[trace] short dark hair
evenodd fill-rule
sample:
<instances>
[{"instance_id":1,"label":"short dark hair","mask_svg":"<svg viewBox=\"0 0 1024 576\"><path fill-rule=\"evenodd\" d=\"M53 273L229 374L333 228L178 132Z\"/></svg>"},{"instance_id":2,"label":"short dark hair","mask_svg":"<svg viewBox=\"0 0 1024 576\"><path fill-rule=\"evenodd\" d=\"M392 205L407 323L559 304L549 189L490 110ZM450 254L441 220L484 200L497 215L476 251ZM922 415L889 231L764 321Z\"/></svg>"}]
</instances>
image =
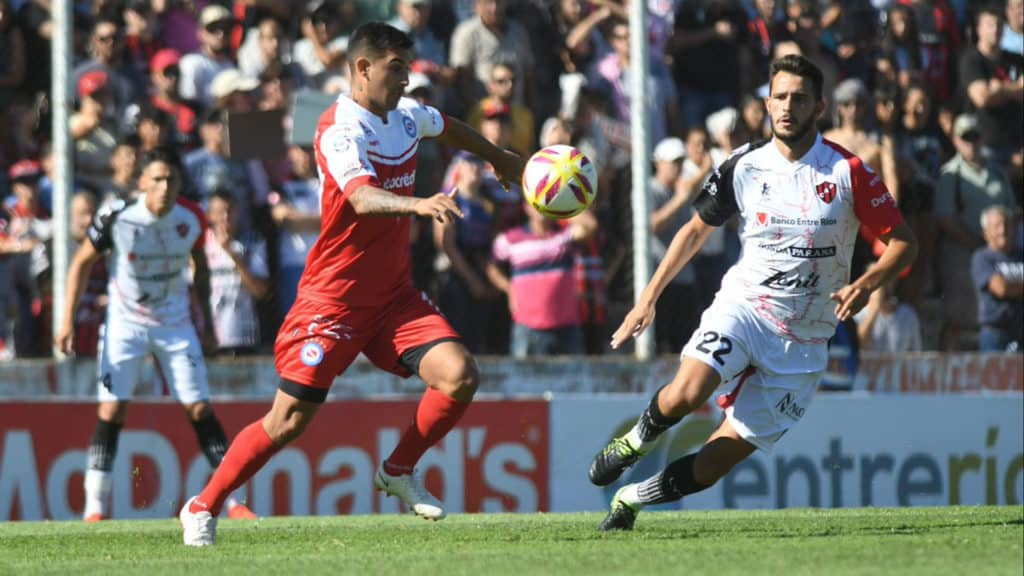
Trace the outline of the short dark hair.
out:
<instances>
[{"instance_id":1,"label":"short dark hair","mask_svg":"<svg viewBox=\"0 0 1024 576\"><path fill-rule=\"evenodd\" d=\"M173 170L180 170L180 164L177 154L167 149L158 147L145 153L142 158L139 164L139 171L145 170L151 163L160 162L167 164Z\"/></svg>"},{"instance_id":2,"label":"short dark hair","mask_svg":"<svg viewBox=\"0 0 1024 576\"><path fill-rule=\"evenodd\" d=\"M351 67L354 72L356 58L362 57L379 58L389 51L393 52L408 51L413 48L414 42L410 36L398 29L386 23L374 21L359 26L352 35L347 48L347 56Z\"/></svg>"},{"instance_id":3,"label":"short dark hair","mask_svg":"<svg viewBox=\"0 0 1024 576\"><path fill-rule=\"evenodd\" d=\"M215 198L223 201L231 207L235 205L235 199L231 191L223 187L216 187L210 194L210 198L211 200Z\"/></svg>"},{"instance_id":4,"label":"short dark hair","mask_svg":"<svg viewBox=\"0 0 1024 576\"><path fill-rule=\"evenodd\" d=\"M772 62L770 68L769 91L770 91L774 77L780 72L785 72L799 76L810 80L812 84L812 90L817 102L821 101L823 92L823 75L820 69L816 65L806 58L800 55L790 54L777 59Z\"/></svg>"}]
</instances>

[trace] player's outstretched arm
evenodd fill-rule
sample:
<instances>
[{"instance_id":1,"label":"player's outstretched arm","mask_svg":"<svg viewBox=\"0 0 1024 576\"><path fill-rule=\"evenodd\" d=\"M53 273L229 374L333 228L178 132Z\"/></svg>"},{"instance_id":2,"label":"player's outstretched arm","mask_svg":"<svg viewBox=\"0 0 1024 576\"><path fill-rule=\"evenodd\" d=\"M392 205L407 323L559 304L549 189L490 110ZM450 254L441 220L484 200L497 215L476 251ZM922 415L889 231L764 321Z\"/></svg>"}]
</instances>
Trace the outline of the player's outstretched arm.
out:
<instances>
[{"instance_id":1,"label":"player's outstretched arm","mask_svg":"<svg viewBox=\"0 0 1024 576\"><path fill-rule=\"evenodd\" d=\"M102 253L96 249L91 240L86 239L75 253L69 265L66 283L65 303L61 327L55 338L55 343L59 350L65 354L69 355L73 353L74 330L73 330L75 310L86 287L88 277L94 264L102 257Z\"/></svg>"},{"instance_id":2,"label":"player's outstretched arm","mask_svg":"<svg viewBox=\"0 0 1024 576\"><path fill-rule=\"evenodd\" d=\"M653 321L656 302L667 285L696 254L715 228L705 222L698 214L694 214L691 218L675 235L664 257L633 308L626 316L622 323L612 336L611 347L616 349L627 340L641 334Z\"/></svg>"},{"instance_id":3,"label":"player's outstretched arm","mask_svg":"<svg viewBox=\"0 0 1024 576\"><path fill-rule=\"evenodd\" d=\"M917 254L917 240L907 224L901 221L888 233L879 238L887 245L877 263L853 282L830 295L831 299L837 302L835 313L839 321L844 321L858 313L866 304L872 292L888 282L896 278L898 274L913 262Z\"/></svg>"},{"instance_id":4,"label":"player's outstretched arm","mask_svg":"<svg viewBox=\"0 0 1024 576\"><path fill-rule=\"evenodd\" d=\"M363 216L391 216L414 215L432 218L443 224L462 218L463 214L450 194L439 193L426 198L421 198L397 195L380 188L369 185L362 185L349 195L348 201L358 215Z\"/></svg>"},{"instance_id":5,"label":"player's outstretched arm","mask_svg":"<svg viewBox=\"0 0 1024 576\"><path fill-rule=\"evenodd\" d=\"M446 120L446 129L437 139L443 143L452 147L467 151L489 162L494 168L502 184L507 187L508 183L517 183L521 181L525 161L516 153L499 148L490 142L470 126L457 119L449 117Z\"/></svg>"}]
</instances>

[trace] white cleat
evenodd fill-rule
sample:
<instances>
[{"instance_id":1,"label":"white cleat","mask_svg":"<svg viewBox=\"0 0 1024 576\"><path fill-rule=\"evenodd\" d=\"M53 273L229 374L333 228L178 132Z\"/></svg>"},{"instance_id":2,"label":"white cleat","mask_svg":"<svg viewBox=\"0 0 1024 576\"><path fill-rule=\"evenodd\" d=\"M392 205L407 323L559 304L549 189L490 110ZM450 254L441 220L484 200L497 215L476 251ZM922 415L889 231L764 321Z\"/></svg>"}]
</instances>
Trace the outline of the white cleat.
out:
<instances>
[{"instance_id":1,"label":"white cleat","mask_svg":"<svg viewBox=\"0 0 1024 576\"><path fill-rule=\"evenodd\" d=\"M381 465L378 469L375 478L375 484L378 489L390 495L398 498L406 504L413 513L425 519L440 520L446 517L446 513L441 502L427 490L418 474L399 475L395 476L388 474Z\"/></svg>"},{"instance_id":2,"label":"white cleat","mask_svg":"<svg viewBox=\"0 0 1024 576\"><path fill-rule=\"evenodd\" d=\"M205 510L194 513L189 511L190 506L197 497L194 496L187 501L179 513L179 519L183 529L183 541L186 546L200 547L211 546L215 543L217 518Z\"/></svg>"}]
</instances>

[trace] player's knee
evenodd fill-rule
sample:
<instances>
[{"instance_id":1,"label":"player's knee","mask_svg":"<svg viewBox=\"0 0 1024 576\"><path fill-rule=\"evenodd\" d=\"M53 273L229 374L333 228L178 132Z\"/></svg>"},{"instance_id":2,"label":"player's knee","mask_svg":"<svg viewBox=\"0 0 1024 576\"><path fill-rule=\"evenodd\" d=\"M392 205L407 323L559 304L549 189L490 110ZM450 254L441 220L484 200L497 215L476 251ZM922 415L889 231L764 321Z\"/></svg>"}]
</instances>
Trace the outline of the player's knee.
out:
<instances>
[{"instance_id":1,"label":"player's knee","mask_svg":"<svg viewBox=\"0 0 1024 576\"><path fill-rule=\"evenodd\" d=\"M477 365L473 358L467 355L463 355L448 364L440 377L431 386L452 398L461 402L468 402L473 398L479 383L479 373Z\"/></svg>"},{"instance_id":2,"label":"player's knee","mask_svg":"<svg viewBox=\"0 0 1024 576\"><path fill-rule=\"evenodd\" d=\"M213 414L212 405L207 401L201 401L199 402L183 405L189 419L194 422L198 422L204 420Z\"/></svg>"}]
</instances>

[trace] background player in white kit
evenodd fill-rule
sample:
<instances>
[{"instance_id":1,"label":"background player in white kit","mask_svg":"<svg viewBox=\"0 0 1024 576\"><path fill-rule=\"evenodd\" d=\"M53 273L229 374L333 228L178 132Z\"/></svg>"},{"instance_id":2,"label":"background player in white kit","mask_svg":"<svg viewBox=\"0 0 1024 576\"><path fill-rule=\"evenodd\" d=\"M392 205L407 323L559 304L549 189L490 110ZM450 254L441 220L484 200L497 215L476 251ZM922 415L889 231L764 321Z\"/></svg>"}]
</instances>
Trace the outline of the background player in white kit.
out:
<instances>
[{"instance_id":1,"label":"background player in white kit","mask_svg":"<svg viewBox=\"0 0 1024 576\"><path fill-rule=\"evenodd\" d=\"M85 509L82 517L88 522L108 518L107 502L111 486L110 473L127 410L145 358L152 354L195 429L203 453L215 469L227 448L226 436L211 408L202 348L190 315L189 281L190 255L195 268L195 282L206 316L207 338L212 337L209 309L209 277L203 245L207 221L197 205L178 197L181 185L177 164L159 149L143 158L139 185L142 196L129 203L118 201L98 213L89 229L88 238L76 252L68 270L66 301L62 325L55 342L65 354L73 354L73 317L93 264L110 252L107 317L98 362L98 422L89 449L88 468L85 475ZM247 507L235 500L227 506L229 517L255 518Z\"/></svg>"},{"instance_id":2,"label":"background player in white kit","mask_svg":"<svg viewBox=\"0 0 1024 576\"><path fill-rule=\"evenodd\" d=\"M680 367L674 379L656 393L632 430L612 442L594 457L589 478L596 485L609 485L650 449L659 435L705 402L722 382L732 383L732 391L717 399L726 416L700 450L674 461L660 473L640 483L626 485L616 492L600 530L631 530L638 512L648 505L671 502L709 487L758 448L768 450L803 416L825 371L828 341L837 323L857 313L867 303L870 293L893 278L914 260L917 243L880 178L850 153L820 137L814 125L826 108L822 96L822 72L801 56L787 56L773 62L770 72L770 92L766 101L774 138L739 148L706 183L695 203L696 215L677 232L665 256L640 298L611 339L613 349L645 330L653 320L656 301L667 284L696 253L710 233L737 212L741 217L742 256L723 278L722 287L682 354ZM887 245L877 265L849 284L850 262L859 225L869 226Z\"/></svg>"}]
</instances>

